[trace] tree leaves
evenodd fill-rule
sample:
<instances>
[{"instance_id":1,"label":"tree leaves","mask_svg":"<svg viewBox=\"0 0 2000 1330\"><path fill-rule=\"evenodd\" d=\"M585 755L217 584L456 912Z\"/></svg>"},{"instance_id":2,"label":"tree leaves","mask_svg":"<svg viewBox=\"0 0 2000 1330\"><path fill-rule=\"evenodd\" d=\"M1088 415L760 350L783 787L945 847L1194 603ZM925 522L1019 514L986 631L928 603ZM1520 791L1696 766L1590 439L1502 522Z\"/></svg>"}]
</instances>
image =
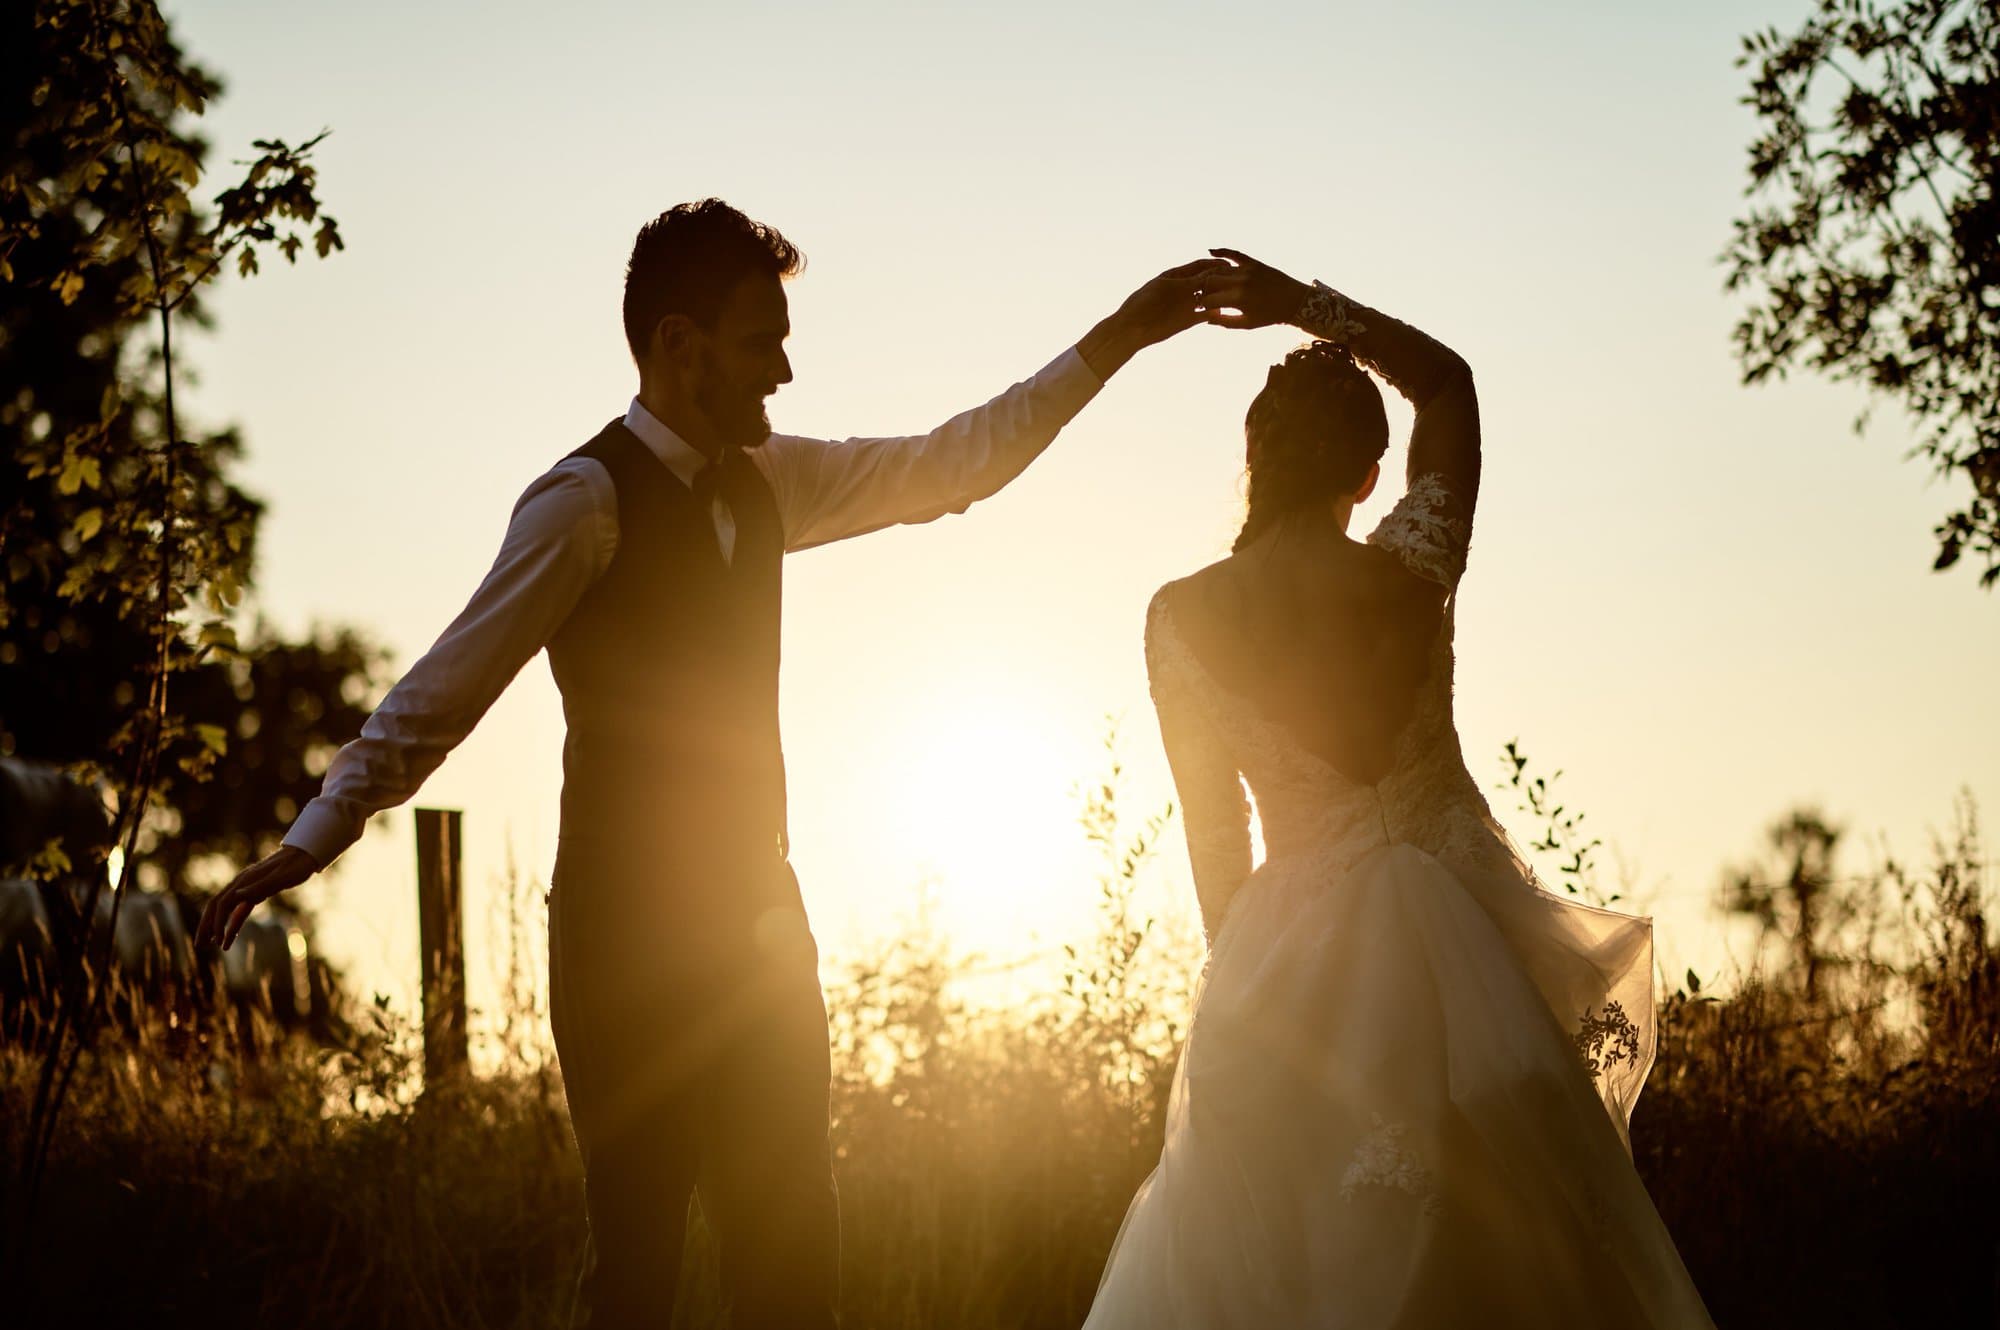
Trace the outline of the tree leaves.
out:
<instances>
[{"instance_id":1,"label":"tree leaves","mask_svg":"<svg viewBox=\"0 0 2000 1330\"><path fill-rule=\"evenodd\" d=\"M98 490L102 485L102 471L99 458L72 452L66 456L57 481L58 493L67 496L76 495L83 489Z\"/></svg>"},{"instance_id":2,"label":"tree leaves","mask_svg":"<svg viewBox=\"0 0 2000 1330\"><path fill-rule=\"evenodd\" d=\"M1733 335L1745 383L1755 384L1799 366L1838 381L1854 381L1903 408L1920 432L1914 448L1959 495L1961 504L1935 527L1938 569L1954 566L1967 551L1982 556L1981 585L2000 582L2000 267L2000 208L1993 185L2000 170L2000 7L1987 0L1912 0L1890 7L1820 0L1812 16L1792 35L1772 29L1745 37L1739 65L1755 69L1745 101L1758 114L1759 135L1748 148L1748 195L1754 202L1735 223L1724 287L1750 299Z\"/></svg>"},{"instance_id":3,"label":"tree leaves","mask_svg":"<svg viewBox=\"0 0 2000 1330\"><path fill-rule=\"evenodd\" d=\"M311 141L259 140L239 182L204 207L204 143L190 124L219 84L185 57L149 0L29 0L0 8L0 61L9 71L0 136L0 433L0 651L0 751L63 762L95 761L140 829L135 858L175 879L193 854L246 854L276 839L280 797L296 809L316 783L281 742L320 748L352 736L379 657L359 638L295 644L260 629L245 648L236 634L251 578L260 505L228 478L242 444L232 432L189 429L169 413L179 367L167 351L232 253L254 258L264 246L325 256L340 249L338 225L320 209ZM263 717L261 746L242 732L237 669ZM197 785L221 764L243 787L205 797ZM214 829L225 805L232 820L226 838Z\"/></svg>"}]
</instances>

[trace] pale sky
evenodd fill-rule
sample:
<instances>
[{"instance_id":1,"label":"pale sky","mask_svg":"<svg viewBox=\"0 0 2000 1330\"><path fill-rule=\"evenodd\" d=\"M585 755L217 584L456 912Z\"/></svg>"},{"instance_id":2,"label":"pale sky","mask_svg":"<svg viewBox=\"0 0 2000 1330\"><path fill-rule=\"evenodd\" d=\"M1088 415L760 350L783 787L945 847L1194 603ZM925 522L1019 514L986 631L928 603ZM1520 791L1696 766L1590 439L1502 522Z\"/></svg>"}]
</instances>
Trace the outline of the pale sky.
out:
<instances>
[{"instance_id":1,"label":"pale sky","mask_svg":"<svg viewBox=\"0 0 2000 1330\"><path fill-rule=\"evenodd\" d=\"M246 429L245 484L266 499L259 603L281 625L353 621L413 661L478 584L522 487L623 409L636 384L618 322L621 269L637 226L673 203L716 193L787 232L811 261L791 290L795 379L770 404L777 429L826 436L923 431L1042 366L1151 273L1224 244L1337 286L1439 335L1476 367L1486 430L1486 482L1458 619L1458 719L1474 775L1492 782L1509 737L1550 769L1651 905L1667 973L1726 964L1725 931L1706 906L1718 871L1794 801L1819 800L1857 834L1919 855L1961 786L2000 809L2000 603L1968 574L1931 575L1932 525L1951 497L1901 456L1912 434L1891 411L1853 437L1858 394L1812 381L1740 388L1717 259L1738 206L1751 124L1732 59L1752 26L1797 24L1804 0L1667 6L1419 4L576 5L200 1L169 6L180 42L228 84L210 115L213 195L254 137L334 132L318 152L322 195L349 243L344 255L220 290L217 331L195 342L196 411ZM1140 651L1150 591L1224 554L1241 516L1241 413L1296 334L1204 328L1141 355L1013 487L965 515L811 552L788 561L783 711L792 786L794 860L827 952L896 927L929 877L954 938L1002 959L1046 949L1083 925L1093 893L1069 786L1098 775L1103 716L1121 714L1135 812L1171 797ZM556 692L538 658L416 801L464 809L475 943L508 845L542 881L554 854L561 722ZM318 886L327 944L368 987L409 995L417 967L410 813L394 811ZM1159 890L1185 901L1188 869L1176 833ZM1398 494L1391 483L1356 516L1365 530ZM1392 413L1397 475L1408 415Z\"/></svg>"}]
</instances>

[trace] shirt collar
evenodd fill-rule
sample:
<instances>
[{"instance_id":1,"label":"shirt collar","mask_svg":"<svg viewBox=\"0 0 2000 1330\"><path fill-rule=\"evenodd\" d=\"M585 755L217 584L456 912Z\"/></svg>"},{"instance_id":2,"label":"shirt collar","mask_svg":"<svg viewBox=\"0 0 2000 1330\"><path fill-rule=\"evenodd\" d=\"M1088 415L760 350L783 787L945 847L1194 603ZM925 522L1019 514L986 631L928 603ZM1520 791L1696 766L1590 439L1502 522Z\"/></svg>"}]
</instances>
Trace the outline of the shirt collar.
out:
<instances>
[{"instance_id":1,"label":"shirt collar","mask_svg":"<svg viewBox=\"0 0 2000 1330\"><path fill-rule=\"evenodd\" d=\"M669 427L660 421L634 397L622 422L684 485L692 487L694 477L707 463L707 459Z\"/></svg>"}]
</instances>

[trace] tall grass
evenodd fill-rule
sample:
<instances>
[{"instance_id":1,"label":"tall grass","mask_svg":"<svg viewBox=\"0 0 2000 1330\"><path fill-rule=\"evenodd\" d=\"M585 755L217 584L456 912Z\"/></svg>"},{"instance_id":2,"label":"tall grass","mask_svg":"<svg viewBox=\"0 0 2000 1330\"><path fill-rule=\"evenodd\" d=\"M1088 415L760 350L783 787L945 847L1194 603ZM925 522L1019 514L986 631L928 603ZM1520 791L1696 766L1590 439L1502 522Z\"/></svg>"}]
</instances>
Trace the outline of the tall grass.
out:
<instances>
[{"instance_id":1,"label":"tall grass","mask_svg":"<svg viewBox=\"0 0 2000 1330\"><path fill-rule=\"evenodd\" d=\"M79 1077L69 1130L57 1145L30 1258L31 1284L4 1293L0 1324L539 1328L563 1323L583 1237L580 1178L546 1027L533 885L514 881L503 898L502 999L483 1019L473 1078L420 1094L415 1030L380 1005L348 1012L345 1047L207 1028L197 1039L143 1024L101 1045ZM1722 1326L1955 1326L1993 1323L2000 1136L2000 991L1977 828L1969 808L1924 869L1888 865L1878 877L1895 909L1870 938L1871 961L1810 1002L1785 968L1754 972L1724 998L1689 980L1661 1004L1661 1055L1634 1127L1637 1163ZM968 1000L975 970L920 913L906 931L829 978L835 1069L833 1126L844 1221L844 1303L850 1327L1073 1327L1081 1321L1124 1207L1156 1157L1167 1085L1189 1007L1199 944L1148 925L1141 886L1165 819L1127 831L1109 785L1086 802L1085 826L1104 852L1097 935L1064 960L1065 978L1034 999L1001 1005ZM710 1254L697 1225L679 1324L717 1325ZM0 1129L13 1149L33 1071L18 1054L0 1053Z\"/></svg>"}]
</instances>

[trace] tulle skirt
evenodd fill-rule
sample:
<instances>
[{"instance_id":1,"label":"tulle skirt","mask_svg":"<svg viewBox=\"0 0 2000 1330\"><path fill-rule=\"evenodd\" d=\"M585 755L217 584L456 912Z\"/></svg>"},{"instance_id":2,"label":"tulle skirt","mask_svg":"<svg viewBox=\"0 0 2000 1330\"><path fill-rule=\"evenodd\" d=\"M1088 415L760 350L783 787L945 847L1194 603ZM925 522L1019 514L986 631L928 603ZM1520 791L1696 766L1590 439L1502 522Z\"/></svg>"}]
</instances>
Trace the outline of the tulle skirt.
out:
<instances>
[{"instance_id":1,"label":"tulle skirt","mask_svg":"<svg viewBox=\"0 0 2000 1330\"><path fill-rule=\"evenodd\" d=\"M1653 1056L1650 921L1579 905L1537 888L1522 872L1451 866L1410 845L1383 845L1338 870L1309 859L1267 861L1236 895L1218 932L1173 1087L1161 1162L1131 1203L1085 1330L1188 1330L1407 1327L1711 1327L1711 1321L1628 1155L1626 1120Z\"/></svg>"}]
</instances>

